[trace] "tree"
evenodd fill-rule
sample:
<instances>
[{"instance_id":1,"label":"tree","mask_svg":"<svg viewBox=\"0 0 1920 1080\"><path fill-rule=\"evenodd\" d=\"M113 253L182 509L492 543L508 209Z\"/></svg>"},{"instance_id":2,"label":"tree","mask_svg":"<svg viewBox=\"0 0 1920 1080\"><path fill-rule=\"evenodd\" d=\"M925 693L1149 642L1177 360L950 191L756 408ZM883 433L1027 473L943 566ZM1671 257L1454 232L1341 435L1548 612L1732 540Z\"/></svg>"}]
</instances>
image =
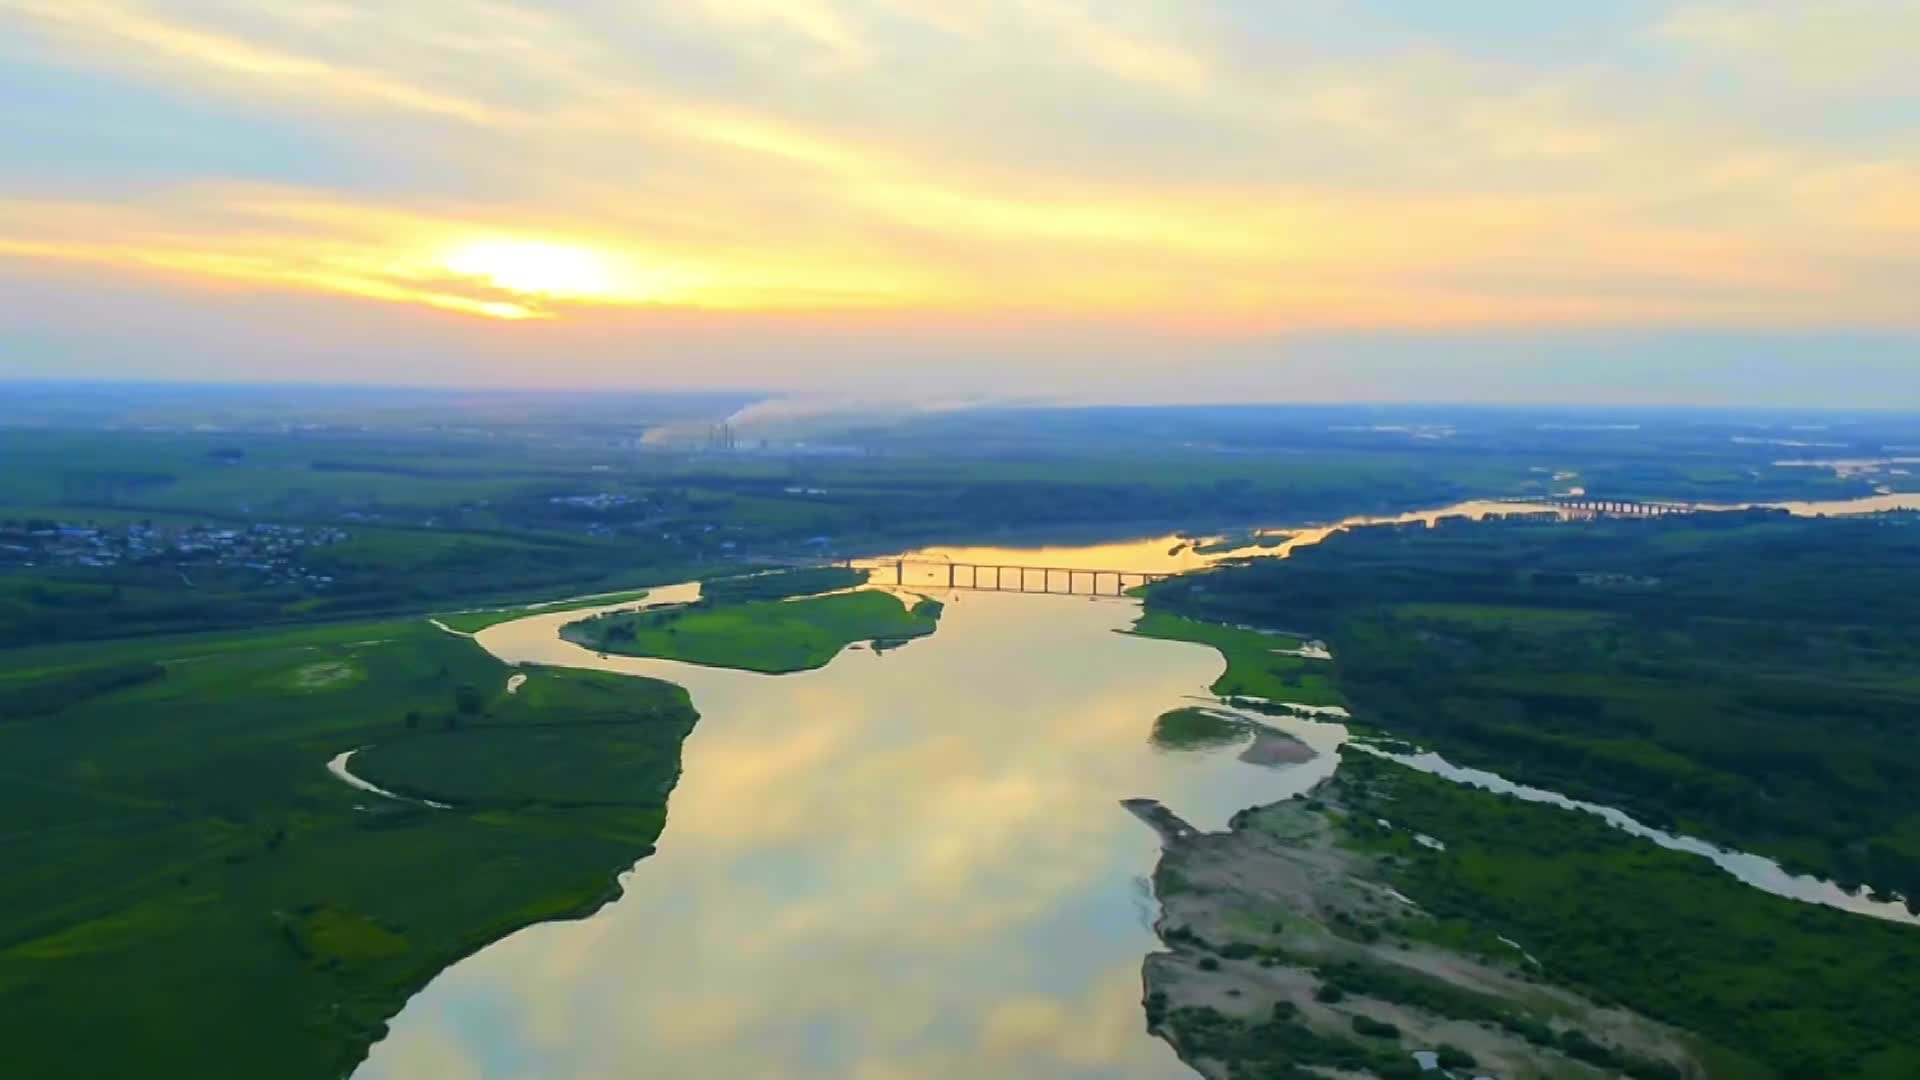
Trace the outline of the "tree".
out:
<instances>
[{"instance_id":1,"label":"tree","mask_svg":"<svg viewBox=\"0 0 1920 1080\"><path fill-rule=\"evenodd\" d=\"M482 713L484 702L480 690L471 684L463 684L456 689L454 696L456 710L460 715L473 716Z\"/></svg>"}]
</instances>

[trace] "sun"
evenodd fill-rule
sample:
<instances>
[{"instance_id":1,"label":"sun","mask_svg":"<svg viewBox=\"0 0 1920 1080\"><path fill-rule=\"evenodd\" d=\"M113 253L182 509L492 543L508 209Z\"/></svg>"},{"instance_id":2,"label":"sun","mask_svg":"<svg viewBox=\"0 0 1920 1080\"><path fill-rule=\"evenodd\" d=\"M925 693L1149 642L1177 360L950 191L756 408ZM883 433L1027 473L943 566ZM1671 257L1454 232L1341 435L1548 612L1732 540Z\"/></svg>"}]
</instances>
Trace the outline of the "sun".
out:
<instances>
[{"instance_id":1,"label":"sun","mask_svg":"<svg viewBox=\"0 0 1920 1080\"><path fill-rule=\"evenodd\" d=\"M484 241L461 247L444 258L442 265L454 274L483 279L498 288L521 294L580 299L611 298L617 290L614 274L606 258L591 250L576 246L530 241Z\"/></svg>"}]
</instances>

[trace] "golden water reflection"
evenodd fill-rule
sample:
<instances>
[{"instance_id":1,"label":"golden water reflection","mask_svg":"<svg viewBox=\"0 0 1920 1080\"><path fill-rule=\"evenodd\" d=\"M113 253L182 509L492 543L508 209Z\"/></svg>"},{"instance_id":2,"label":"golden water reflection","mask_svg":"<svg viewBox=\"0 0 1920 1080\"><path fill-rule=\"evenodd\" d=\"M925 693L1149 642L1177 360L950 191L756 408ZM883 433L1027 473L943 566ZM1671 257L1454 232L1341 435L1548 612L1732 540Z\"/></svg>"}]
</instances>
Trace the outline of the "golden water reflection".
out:
<instances>
[{"instance_id":1,"label":"golden water reflection","mask_svg":"<svg viewBox=\"0 0 1920 1080\"><path fill-rule=\"evenodd\" d=\"M1323 776L1333 756L1286 771L1241 764L1230 747L1210 754L1165 754L1147 742L1153 716L1202 692L1223 666L1211 649L1113 633L1130 625L1138 606L1125 600L962 593L951 596L938 633L893 652L849 651L823 670L777 677L594 654L557 640L557 628L581 612L541 614L482 631L481 645L505 659L592 667L669 678L688 687L701 713L658 852L625 877L626 896L587 922L531 927L449 970L409 1005L357 1076L369 1080L421 1077L940 1077L1003 1076L1166 1078L1188 1075L1168 1050L1143 1032L1139 959L1155 946L1145 880L1158 848L1153 834L1118 805L1121 798L1151 795L1216 828L1237 808L1283 797ZM1302 734L1329 751L1342 734L1338 726L1297 723Z\"/></svg>"}]
</instances>

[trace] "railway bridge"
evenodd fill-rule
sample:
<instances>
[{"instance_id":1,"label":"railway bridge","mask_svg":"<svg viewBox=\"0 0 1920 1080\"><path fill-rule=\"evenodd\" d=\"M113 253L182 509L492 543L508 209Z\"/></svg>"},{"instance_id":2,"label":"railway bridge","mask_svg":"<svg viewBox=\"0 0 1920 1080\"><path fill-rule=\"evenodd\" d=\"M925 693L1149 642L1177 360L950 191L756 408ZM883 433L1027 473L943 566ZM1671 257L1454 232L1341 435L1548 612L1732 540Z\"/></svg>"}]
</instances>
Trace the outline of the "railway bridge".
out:
<instances>
[{"instance_id":1,"label":"railway bridge","mask_svg":"<svg viewBox=\"0 0 1920 1080\"><path fill-rule=\"evenodd\" d=\"M1690 504L1654 501L1601 498L1582 495L1578 496L1522 497L1506 497L1495 501L1517 505L1549 506L1558 509L1604 516L1641 517L1657 517L1698 512L1698 508Z\"/></svg>"},{"instance_id":2,"label":"railway bridge","mask_svg":"<svg viewBox=\"0 0 1920 1080\"><path fill-rule=\"evenodd\" d=\"M852 560L848 566L873 572L872 583L881 585L1065 595L1122 596L1127 590L1169 578L1171 573L1076 567L986 564L910 558L906 559Z\"/></svg>"}]
</instances>

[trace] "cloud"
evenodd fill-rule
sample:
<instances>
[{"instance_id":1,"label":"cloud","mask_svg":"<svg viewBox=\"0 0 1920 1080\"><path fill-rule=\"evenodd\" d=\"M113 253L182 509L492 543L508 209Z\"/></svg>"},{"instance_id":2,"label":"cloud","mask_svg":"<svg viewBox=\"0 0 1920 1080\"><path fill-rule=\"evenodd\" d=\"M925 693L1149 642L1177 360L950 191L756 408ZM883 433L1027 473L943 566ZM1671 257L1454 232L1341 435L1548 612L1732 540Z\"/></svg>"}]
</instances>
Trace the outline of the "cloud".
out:
<instances>
[{"instance_id":1,"label":"cloud","mask_svg":"<svg viewBox=\"0 0 1920 1080\"><path fill-rule=\"evenodd\" d=\"M1744 0L1740 3L1685 3L1672 10L1657 26L1657 35L1667 42L1738 64L1762 81L1786 77L1798 88L1850 94L1920 96L1920 67L1914 63L1914 42L1920 39L1920 3L1913 0Z\"/></svg>"},{"instance_id":2,"label":"cloud","mask_svg":"<svg viewBox=\"0 0 1920 1080\"><path fill-rule=\"evenodd\" d=\"M99 56L111 65L131 63L219 87L236 80L282 87L306 97L323 95L352 103L420 111L477 123L503 123L513 118L511 112L399 79L382 72L332 62L228 34L158 17L135 5L102 0L5 0L0 11L9 11L54 42L90 58Z\"/></svg>"},{"instance_id":3,"label":"cloud","mask_svg":"<svg viewBox=\"0 0 1920 1080\"><path fill-rule=\"evenodd\" d=\"M985 345L1028 327L1078 321L1203 340L1318 331L1509 327L1913 327L1919 161L1911 69L1896 46L1920 20L1913 0L1682 2L1582 21L1577 43L1531 21L1519 30L1464 11L1418 15L1382 5L1089 0L782 0L543 5L503 0L257 6L233 0L0 0L0 66L38 83L145 85L168 95L168 125L195 144L249 147L224 154L152 154L106 127L92 140L19 139L0 149L0 259L61 279L58 266L206 291L337 297L526 323L525 344L656 331L664 312L730 315L737 354L763 349L798 316L819 320L816 353L855 323L879 339L909 324Z\"/></svg>"}]
</instances>

